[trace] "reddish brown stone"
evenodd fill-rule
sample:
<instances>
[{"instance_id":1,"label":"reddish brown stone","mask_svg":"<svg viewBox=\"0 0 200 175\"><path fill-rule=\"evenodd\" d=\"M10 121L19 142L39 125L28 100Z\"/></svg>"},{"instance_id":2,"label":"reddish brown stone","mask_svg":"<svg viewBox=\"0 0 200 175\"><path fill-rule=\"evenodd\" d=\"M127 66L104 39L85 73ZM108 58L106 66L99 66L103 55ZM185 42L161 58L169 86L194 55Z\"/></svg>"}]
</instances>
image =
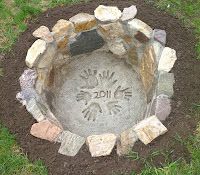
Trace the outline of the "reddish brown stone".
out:
<instances>
[{"instance_id":1,"label":"reddish brown stone","mask_svg":"<svg viewBox=\"0 0 200 175\"><path fill-rule=\"evenodd\" d=\"M142 32L138 31L135 36L136 39L142 43L145 43L149 41L149 38L145 36Z\"/></svg>"}]
</instances>

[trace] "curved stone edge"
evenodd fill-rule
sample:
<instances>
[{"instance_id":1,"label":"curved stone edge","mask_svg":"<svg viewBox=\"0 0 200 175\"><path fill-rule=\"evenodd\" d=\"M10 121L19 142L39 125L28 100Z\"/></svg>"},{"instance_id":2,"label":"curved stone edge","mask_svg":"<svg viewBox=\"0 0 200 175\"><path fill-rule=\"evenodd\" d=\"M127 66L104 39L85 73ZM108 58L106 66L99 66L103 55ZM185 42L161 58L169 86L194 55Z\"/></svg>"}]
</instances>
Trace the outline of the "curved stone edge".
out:
<instances>
[{"instance_id":1,"label":"curved stone edge","mask_svg":"<svg viewBox=\"0 0 200 175\"><path fill-rule=\"evenodd\" d=\"M111 35L106 36L103 33L99 32L99 26L106 25L101 23L93 25L93 23L91 29L89 24L85 23L79 31L75 26L79 25L76 21L71 19L71 21L59 20L53 28L51 33L45 26L42 26L36 30L33 34L35 37L39 38L31 47L28 52L26 60L28 67L35 69L38 75L37 80L38 84L44 85L50 74L54 60L59 54L70 54L69 49L69 40L74 39L83 32L86 32L92 30L97 27L97 29L100 34L109 45L110 43L110 51L114 50L119 47L118 52L112 53L119 56L127 54L129 55L129 61L134 65L141 64L141 60L142 54L141 48L145 45L146 49L149 45L153 46L156 57L156 61L158 65L159 69L159 75L164 71L169 72L173 66L176 59L176 54L173 49L168 48L164 48L166 40L166 32L158 29L154 29L153 33L151 28L143 22L138 19L128 20L128 33L127 30L126 25L122 19L118 19L116 21L109 24L110 26L114 25L116 29L120 26L116 32L120 32L120 27L123 34L119 36L111 38L111 43L109 38ZM33 88L25 88L25 91L18 93L17 98L22 100L22 103L27 106L27 109L34 117L39 123L47 120L47 119L44 113L45 110L41 108L39 100L37 98L37 92L42 93L45 88L38 86L37 90L36 95ZM131 138L128 143L119 142L118 151L119 154L123 154L129 150L137 139L137 137L134 132L129 129L120 136L121 140L126 137ZM165 94L160 94L152 99L151 104L149 108L151 112L146 115L153 114L159 115L157 111L152 112L153 101L157 100L155 103L156 109L159 108L159 103L162 98L168 99L167 104L170 105L168 96L167 98ZM50 118L56 123L56 119L50 111L47 112L52 116ZM136 55L137 60L131 60L130 56L134 56ZM27 97L26 92L32 93L34 95ZM170 111L166 112L164 116L169 115ZM167 62L167 68L162 66ZM116 33L109 29L111 34ZM132 47L130 43L134 43ZM129 34L131 30L132 35ZM132 139L130 136L132 132ZM30 98L29 100L25 99L26 98ZM121 24L120 20L123 22ZM51 141L51 139L46 139ZM80 26L82 25L81 21ZM94 15L92 18L94 19ZM42 77L41 79L38 77ZM167 109L171 109L170 107Z\"/></svg>"}]
</instances>

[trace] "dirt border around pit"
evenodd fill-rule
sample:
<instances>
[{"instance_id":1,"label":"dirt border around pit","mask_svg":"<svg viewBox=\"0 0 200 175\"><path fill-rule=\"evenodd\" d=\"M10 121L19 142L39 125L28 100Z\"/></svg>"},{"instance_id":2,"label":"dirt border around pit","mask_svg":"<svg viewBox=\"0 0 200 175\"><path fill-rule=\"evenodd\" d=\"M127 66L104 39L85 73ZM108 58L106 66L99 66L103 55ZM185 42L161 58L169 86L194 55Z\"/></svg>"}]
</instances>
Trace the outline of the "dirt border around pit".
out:
<instances>
[{"instance_id":1,"label":"dirt border around pit","mask_svg":"<svg viewBox=\"0 0 200 175\"><path fill-rule=\"evenodd\" d=\"M200 71L200 62L196 60L195 45L196 40L192 31L184 27L179 20L174 17L147 4L142 0L125 1L121 0L116 1L93 1L85 4L81 4L70 6L57 7L49 10L42 14L36 19L29 22L28 28L19 38L13 47L11 52L6 54L3 59L4 76L0 78L0 120L16 137L18 142L31 161L39 159L43 160L48 169L50 175L110 175L115 172L129 173L131 170L140 171L143 166L140 162L135 161L122 157L118 157L115 151L109 156L97 158L91 158L88 148L85 146L80 150L79 154L74 157L69 157L61 155L57 153L59 145L35 138L29 134L31 125L36 122L20 103L14 98L20 90L18 79L26 67L25 62L26 53L29 48L36 39L32 35L33 31L42 25L52 28L58 19L68 19L78 13L83 12L93 14L94 9L100 4L118 6L121 10L133 4L137 5L138 11L137 17L148 24L153 28L164 29L167 33L167 46L176 50L178 59L172 71L174 73L176 82L174 86L174 96L172 100L172 112L167 120L163 123L169 130L166 134L160 137L147 146L144 146L141 142L137 142L133 149L142 156L147 156L150 152L158 150L173 150L172 158L175 159L182 157L188 158L188 152L181 144L175 141L174 137L176 134L180 135L183 139L192 134L196 127L197 123L195 119L190 113L191 105L200 101L200 83L199 79ZM158 166L164 161L162 157L157 157L154 161Z\"/></svg>"}]
</instances>

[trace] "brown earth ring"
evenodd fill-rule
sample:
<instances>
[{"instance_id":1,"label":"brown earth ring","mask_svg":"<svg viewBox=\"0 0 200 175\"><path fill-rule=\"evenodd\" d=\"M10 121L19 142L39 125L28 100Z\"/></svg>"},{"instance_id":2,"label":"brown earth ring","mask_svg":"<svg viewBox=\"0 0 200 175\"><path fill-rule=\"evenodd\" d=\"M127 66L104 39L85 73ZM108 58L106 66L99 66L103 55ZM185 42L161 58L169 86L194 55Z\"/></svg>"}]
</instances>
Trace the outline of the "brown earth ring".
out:
<instances>
[{"instance_id":1,"label":"brown earth ring","mask_svg":"<svg viewBox=\"0 0 200 175\"><path fill-rule=\"evenodd\" d=\"M174 86L175 93L172 102L172 113L164 124L169 130L165 135L160 137L147 146L143 145L141 142L137 142L133 149L142 156L146 157L150 152L158 150L173 150L172 158L177 159L181 157L189 158L187 150L179 143L174 141L174 137L177 132L183 139L188 137L195 129L197 123L193 117L189 117L192 103L198 103L200 99L200 93L199 89L200 85L199 77L200 71L200 62L196 60L195 45L195 37L191 30L184 27L179 20L166 13L155 8L141 0L125 1L121 0L115 1L103 1L93 2L71 6L58 7L47 11L39 16L36 20L29 21L28 29L20 36L10 53L6 54L3 60L4 75L0 80L0 120L16 137L18 142L31 161L39 159L43 160L48 169L50 175L65 175L63 174L78 175L82 174L87 175L91 174L98 175L109 175L115 172L119 172L128 173L132 170L139 172L143 166L141 162L134 161L126 158L120 157L114 152L108 157L92 158L86 146L85 145L75 157L69 157L61 155L57 153L59 145L35 138L29 134L31 125L36 122L28 112L20 104L15 98L16 94L20 89L18 79L26 67L25 62L26 53L28 49L36 39L32 35L33 31L42 25L52 28L56 21L63 18L68 19L80 12L93 13L94 9L100 4L118 6L121 10L133 4L137 5L138 11L137 17L147 23L153 28L158 28L166 30L167 34L167 45L177 51L178 59L172 71L175 75L176 82ZM163 161L163 157L158 156L154 161L158 167Z\"/></svg>"}]
</instances>

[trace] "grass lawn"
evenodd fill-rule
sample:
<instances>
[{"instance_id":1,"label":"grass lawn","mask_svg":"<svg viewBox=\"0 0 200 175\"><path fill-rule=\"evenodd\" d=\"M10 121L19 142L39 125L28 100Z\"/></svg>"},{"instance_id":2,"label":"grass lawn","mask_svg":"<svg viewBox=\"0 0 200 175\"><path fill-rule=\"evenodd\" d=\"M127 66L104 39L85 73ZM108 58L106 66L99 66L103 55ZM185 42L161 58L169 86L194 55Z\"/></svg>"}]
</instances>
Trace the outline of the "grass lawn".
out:
<instances>
[{"instance_id":1,"label":"grass lawn","mask_svg":"<svg viewBox=\"0 0 200 175\"><path fill-rule=\"evenodd\" d=\"M19 34L25 30L27 26L26 23L28 19L37 15L48 8L59 5L67 4L70 3L70 4L80 2L80 0L0 0L0 54L2 54L9 51L19 35ZM7 129L0 125L0 175L47 175L47 171L40 161L34 163L30 163L27 158L16 144L14 136L9 133ZM175 162L170 162L166 157L166 164L161 168L155 168L150 161L146 159L141 161L145 161L146 166L140 175L200 175L200 126L197 130L196 135L188 139L188 141L183 143L187 146L192 158L190 163L186 163L185 160L181 159ZM198 41L196 45L196 50L198 54L197 59L200 59L200 0L145 0L149 3L152 3L159 8L164 10L180 18L186 26L194 28L195 35ZM196 104L194 116L200 116L200 106ZM141 159L137 153L133 153L128 156L134 159ZM152 153L152 156L154 156L158 153ZM0 69L0 74L2 74L1 71L1 66ZM136 174L133 171L132 175Z\"/></svg>"}]
</instances>

